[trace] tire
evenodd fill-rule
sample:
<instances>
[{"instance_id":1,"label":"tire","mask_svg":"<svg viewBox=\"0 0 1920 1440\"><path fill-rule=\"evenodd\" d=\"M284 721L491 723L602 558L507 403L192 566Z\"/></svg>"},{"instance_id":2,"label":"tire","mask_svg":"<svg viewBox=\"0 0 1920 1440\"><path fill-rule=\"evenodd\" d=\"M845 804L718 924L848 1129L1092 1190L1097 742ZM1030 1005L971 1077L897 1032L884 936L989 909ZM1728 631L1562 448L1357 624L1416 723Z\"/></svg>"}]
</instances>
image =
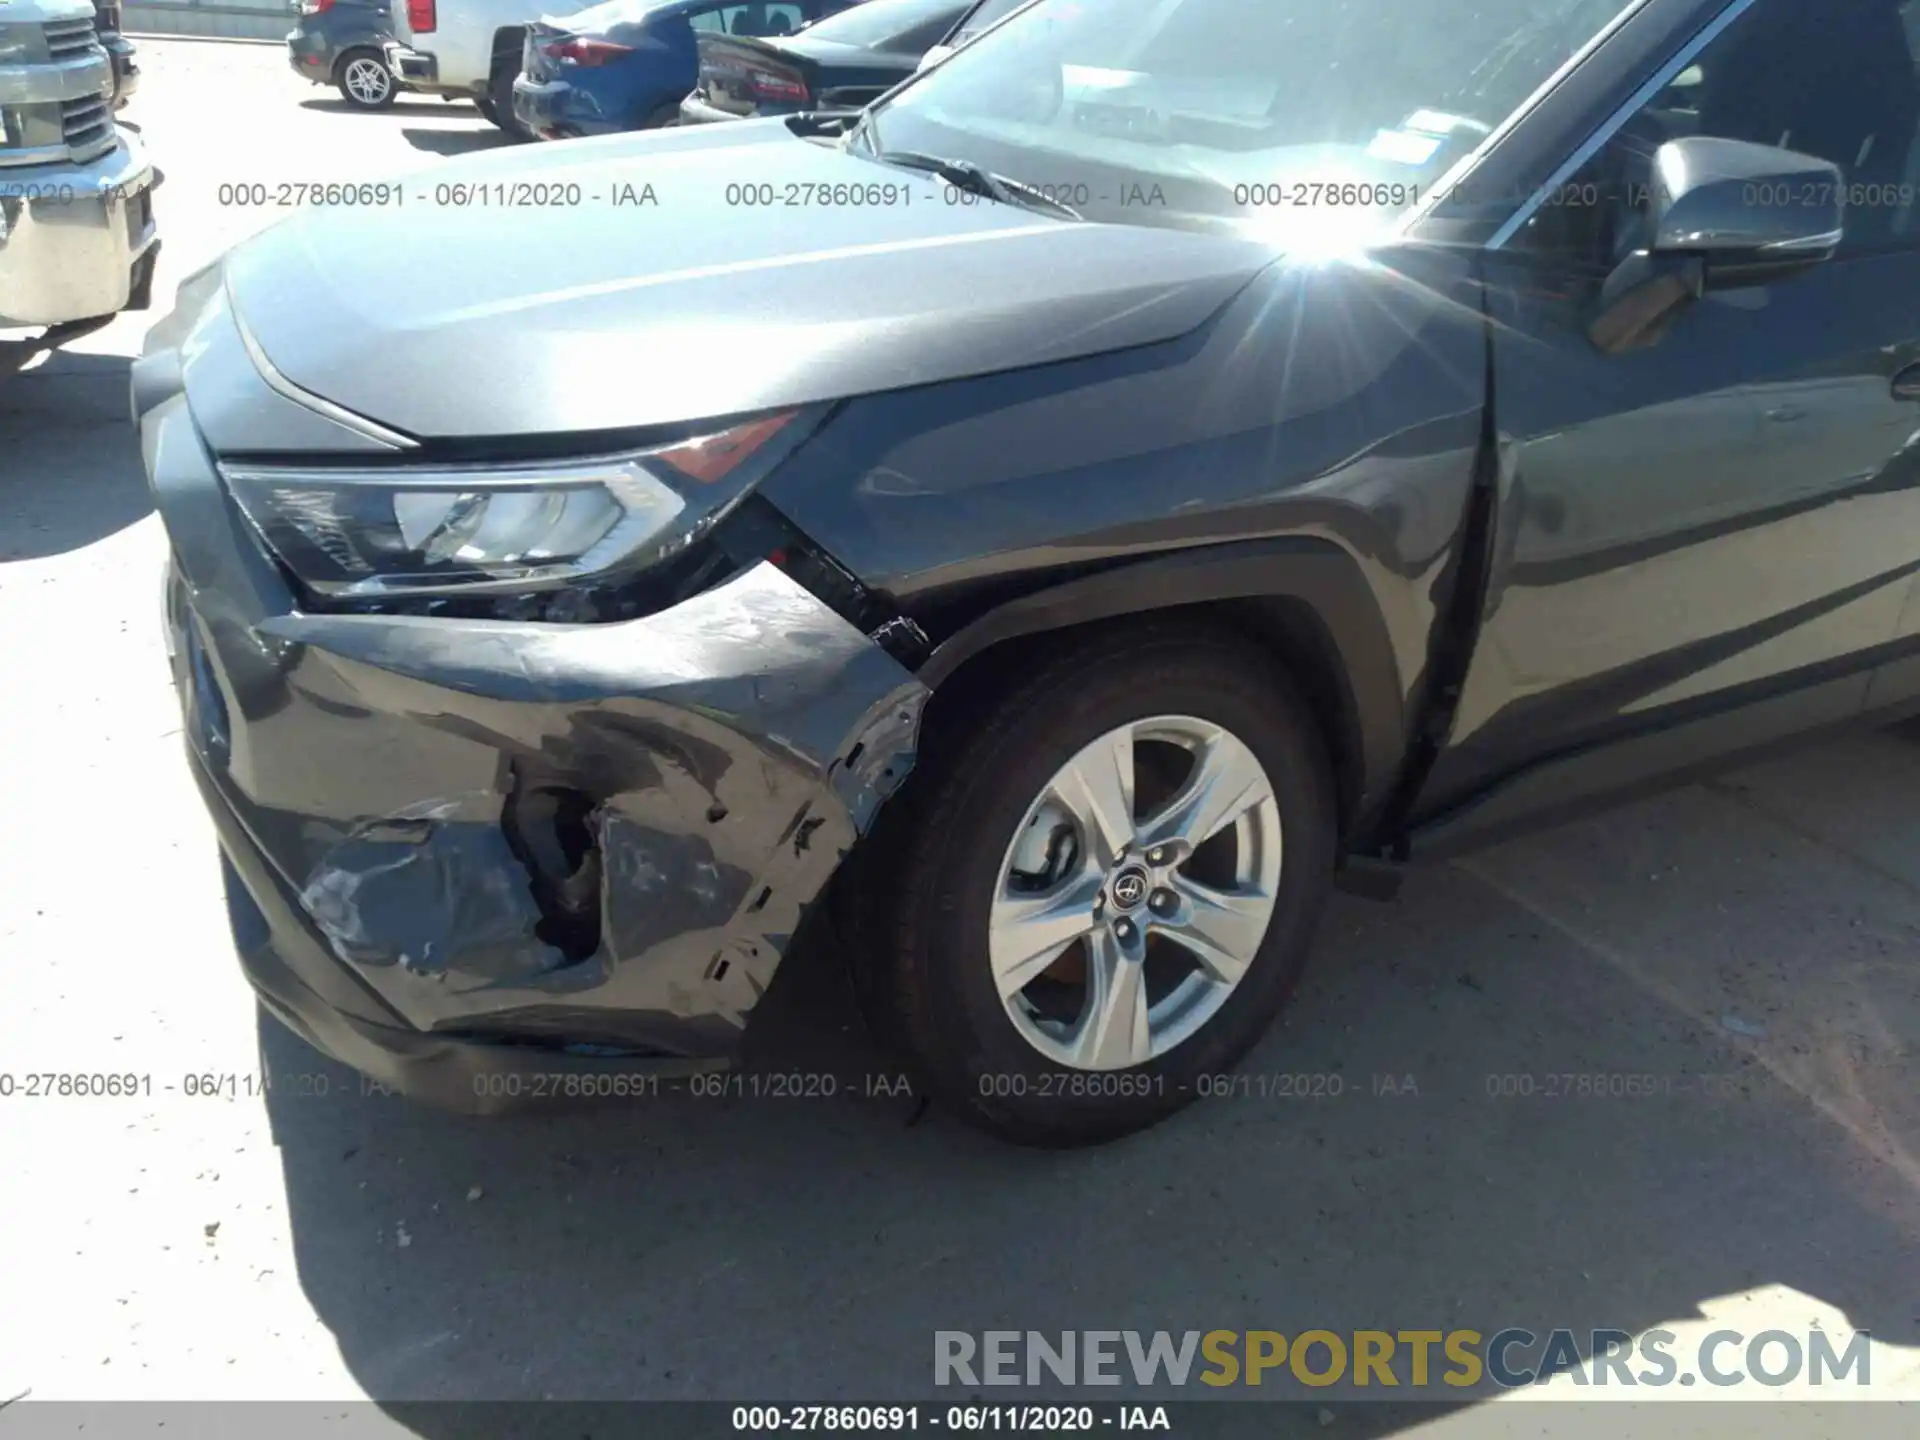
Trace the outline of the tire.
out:
<instances>
[{"instance_id":1,"label":"tire","mask_svg":"<svg viewBox=\"0 0 1920 1440\"><path fill-rule=\"evenodd\" d=\"M945 754L935 753L868 842L873 859L859 871L861 894L889 896L856 943L872 968L858 983L879 1033L930 1096L1004 1139L1031 1146L1066 1147L1107 1141L1153 1125L1207 1091L1209 1079L1231 1069L1262 1036L1296 987L1333 876L1337 820L1330 769L1319 731L1291 684L1260 649L1210 632L1154 626L1113 632L1056 657L968 724ZM1268 784L1227 845L1232 853L1271 847L1278 871L1256 888L1271 910L1265 926L1239 929L1251 959L1231 982L1194 970L1215 1008L1151 1036L1146 1060L1114 1064L1114 1054L1067 1047L1095 1065L1065 1063L1038 1047L1031 1033L1063 1023L1029 1014L1025 997L1004 1003L994 976L989 919L1007 886L1026 882L1006 869L1020 852L1010 848L1066 764L1103 736L1156 716L1214 731L1218 753L1256 760ZM1184 904L1172 888L1196 876L1153 869L1149 901L1139 891L1148 853L1142 844L1114 861L1097 904L1117 907L1125 867L1134 866L1131 905ZM1152 801L1142 780L1135 803L1151 812L1135 828L1165 823L1166 788ZM1155 932L1162 960L1171 941L1143 908L1132 933ZM1086 1032L1093 990L1085 987L1075 1028ZM1155 743L1128 753L1164 760L1172 752ZM1092 974L1101 950L1078 951L1083 974ZM1104 921L1118 934L1126 917L1110 907ZM1055 987L1052 966L1035 983ZM1224 750L1220 731L1245 748ZM1119 1054L1141 1054L1140 1045L1123 1043ZM1179 795L1186 780L1161 780Z\"/></svg>"},{"instance_id":2,"label":"tire","mask_svg":"<svg viewBox=\"0 0 1920 1440\"><path fill-rule=\"evenodd\" d=\"M640 129L647 130L666 128L675 128L679 126L681 109L679 102L672 102L659 107L648 115L642 122Z\"/></svg>"},{"instance_id":3,"label":"tire","mask_svg":"<svg viewBox=\"0 0 1920 1440\"><path fill-rule=\"evenodd\" d=\"M536 138L515 116L513 108L513 84L518 72L519 58L517 52L511 58L511 63L506 63L507 57L496 56L485 104L481 106L483 115L512 139L516 141L531 141Z\"/></svg>"},{"instance_id":4,"label":"tire","mask_svg":"<svg viewBox=\"0 0 1920 1440\"><path fill-rule=\"evenodd\" d=\"M344 52L335 65L334 84L346 103L359 110L378 111L390 108L396 99L399 87L379 53L362 47ZM377 86L375 82L376 75L385 85Z\"/></svg>"}]
</instances>

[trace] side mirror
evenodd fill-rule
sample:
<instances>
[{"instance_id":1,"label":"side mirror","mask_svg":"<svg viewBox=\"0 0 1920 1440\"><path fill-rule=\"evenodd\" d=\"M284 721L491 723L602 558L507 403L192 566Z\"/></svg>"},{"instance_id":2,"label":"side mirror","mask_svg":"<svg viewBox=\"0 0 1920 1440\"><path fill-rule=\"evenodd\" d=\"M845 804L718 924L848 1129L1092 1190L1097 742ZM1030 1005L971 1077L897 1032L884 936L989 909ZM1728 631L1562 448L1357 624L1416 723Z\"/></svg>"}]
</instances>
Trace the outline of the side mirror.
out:
<instances>
[{"instance_id":1,"label":"side mirror","mask_svg":"<svg viewBox=\"0 0 1920 1440\"><path fill-rule=\"evenodd\" d=\"M1815 157L1775 147L1713 137L1691 137L1662 144L1654 157L1647 200L1651 244L1630 254L1605 281L1588 335L1607 354L1657 343L1677 314L1707 291L1766 283L1833 258L1844 236L1844 183L1839 167Z\"/></svg>"}]
</instances>

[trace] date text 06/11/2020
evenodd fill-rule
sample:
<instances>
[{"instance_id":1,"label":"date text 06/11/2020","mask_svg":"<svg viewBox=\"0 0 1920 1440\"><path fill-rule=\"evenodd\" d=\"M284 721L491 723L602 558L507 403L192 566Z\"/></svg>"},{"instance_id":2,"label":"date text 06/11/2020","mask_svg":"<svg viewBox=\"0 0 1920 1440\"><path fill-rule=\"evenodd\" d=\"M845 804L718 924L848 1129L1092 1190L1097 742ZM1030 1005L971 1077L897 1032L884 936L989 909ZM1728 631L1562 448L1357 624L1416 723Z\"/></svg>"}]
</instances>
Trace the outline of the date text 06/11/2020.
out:
<instances>
[{"instance_id":1,"label":"date text 06/11/2020","mask_svg":"<svg viewBox=\"0 0 1920 1440\"><path fill-rule=\"evenodd\" d=\"M1043 1434L1090 1432L1103 1429L1171 1431L1173 1427L1165 1406L1130 1404L1107 1405L973 1404L947 1406L897 1405L746 1405L732 1407L732 1428L738 1432L784 1433L791 1432L854 1433L912 1432L922 1430L961 1432L1031 1432Z\"/></svg>"}]
</instances>

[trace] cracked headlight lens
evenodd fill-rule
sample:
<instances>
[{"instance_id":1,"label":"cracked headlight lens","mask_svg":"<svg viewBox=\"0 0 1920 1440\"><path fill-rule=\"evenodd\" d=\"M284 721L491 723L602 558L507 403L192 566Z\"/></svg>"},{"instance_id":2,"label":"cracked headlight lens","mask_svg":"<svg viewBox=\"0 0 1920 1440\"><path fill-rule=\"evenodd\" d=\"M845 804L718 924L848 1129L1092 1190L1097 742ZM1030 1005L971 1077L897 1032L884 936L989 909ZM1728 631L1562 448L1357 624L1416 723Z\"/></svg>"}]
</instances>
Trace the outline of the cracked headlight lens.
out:
<instances>
[{"instance_id":1,"label":"cracked headlight lens","mask_svg":"<svg viewBox=\"0 0 1920 1440\"><path fill-rule=\"evenodd\" d=\"M317 596L333 599L402 595L502 594L552 589L646 569L687 546L744 494L743 464L794 417L788 412L684 443L592 461L473 467L401 467L367 470L221 465L221 473L242 512L269 549Z\"/></svg>"}]
</instances>

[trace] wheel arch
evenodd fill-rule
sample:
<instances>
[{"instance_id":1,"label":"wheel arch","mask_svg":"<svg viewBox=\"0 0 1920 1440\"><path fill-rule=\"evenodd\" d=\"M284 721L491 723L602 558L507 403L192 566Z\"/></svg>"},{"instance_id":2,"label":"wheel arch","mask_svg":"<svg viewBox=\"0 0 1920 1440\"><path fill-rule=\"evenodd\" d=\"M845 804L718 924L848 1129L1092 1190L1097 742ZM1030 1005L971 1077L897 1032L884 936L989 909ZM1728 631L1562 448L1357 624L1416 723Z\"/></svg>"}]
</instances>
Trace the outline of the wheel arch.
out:
<instances>
[{"instance_id":1,"label":"wheel arch","mask_svg":"<svg viewBox=\"0 0 1920 1440\"><path fill-rule=\"evenodd\" d=\"M1343 843L1363 842L1392 788L1408 744L1404 696L1385 617L1356 561L1336 544L1311 537L1293 537L1209 547L1138 561L1065 582L1001 603L958 628L935 648L917 674L930 691L929 729L991 692L1084 627L1176 621L1236 634L1273 655L1295 681L1322 734L1334 769Z\"/></svg>"},{"instance_id":2,"label":"wheel arch","mask_svg":"<svg viewBox=\"0 0 1920 1440\"><path fill-rule=\"evenodd\" d=\"M384 54L378 47L370 43L361 42L348 45L339 50L334 59L329 74L329 83L340 84L345 67L353 59L361 56L382 61L384 68Z\"/></svg>"}]
</instances>

